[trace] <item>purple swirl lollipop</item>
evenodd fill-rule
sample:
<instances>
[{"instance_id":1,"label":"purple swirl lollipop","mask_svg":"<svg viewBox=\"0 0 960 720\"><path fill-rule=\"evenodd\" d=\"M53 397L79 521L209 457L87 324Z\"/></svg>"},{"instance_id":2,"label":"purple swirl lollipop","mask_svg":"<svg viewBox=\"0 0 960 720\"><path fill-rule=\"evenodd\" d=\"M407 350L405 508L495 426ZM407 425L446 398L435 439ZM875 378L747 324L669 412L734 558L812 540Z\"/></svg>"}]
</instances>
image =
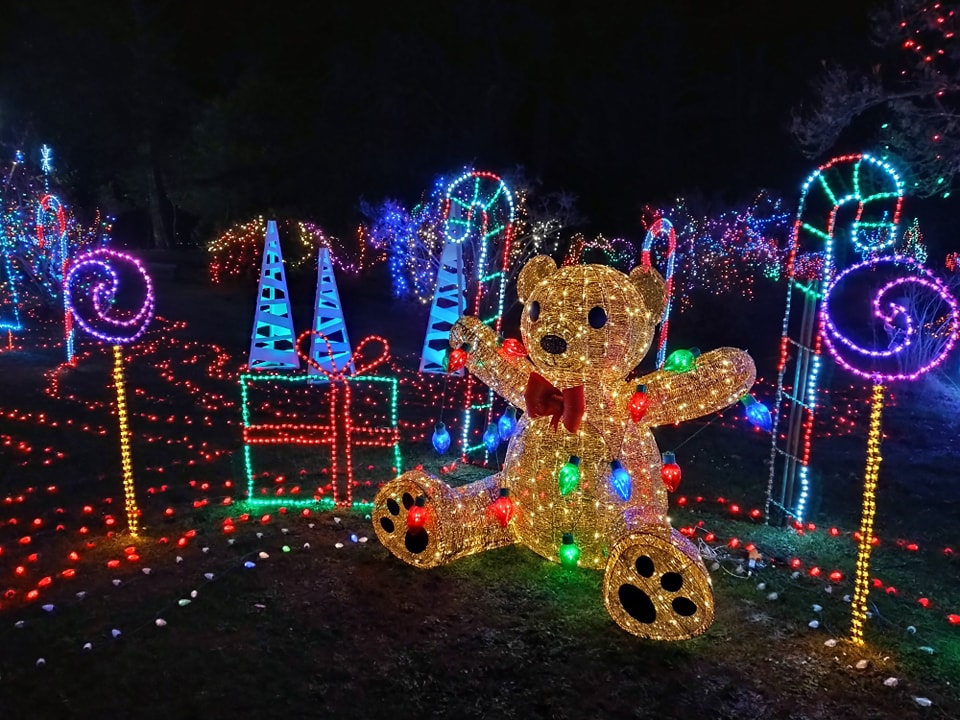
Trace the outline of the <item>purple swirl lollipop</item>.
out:
<instances>
[{"instance_id":1,"label":"purple swirl lollipop","mask_svg":"<svg viewBox=\"0 0 960 720\"><path fill-rule=\"evenodd\" d=\"M141 337L152 319L155 301L152 280L141 263L131 255L108 249L99 249L77 257L71 264L64 282L65 294L69 309L76 321L86 332L103 341L114 345L130 343ZM126 267L123 277L132 276L134 270L141 276L143 297L140 307L126 312L120 312L114 306L120 287L121 274L117 271Z\"/></svg>"},{"instance_id":2,"label":"purple swirl lollipop","mask_svg":"<svg viewBox=\"0 0 960 720\"><path fill-rule=\"evenodd\" d=\"M909 257L895 255L874 258L851 266L836 276L825 290L821 308L822 338L835 361L850 372L878 383L894 381L912 381L942 363L957 341L958 305L950 290L928 269ZM871 348L861 341L854 340L840 329L830 303L843 304L839 297L843 292L840 286L859 270L875 271L884 265L906 270L907 274L894 277L875 291L872 301L873 319L881 324L887 342L886 347ZM916 318L902 301L906 296L925 297L925 307L944 310L933 320L943 320L947 335L926 343L927 352L912 352L914 344L929 338L930 318ZM901 366L912 361L918 367L906 370Z\"/></svg>"}]
</instances>

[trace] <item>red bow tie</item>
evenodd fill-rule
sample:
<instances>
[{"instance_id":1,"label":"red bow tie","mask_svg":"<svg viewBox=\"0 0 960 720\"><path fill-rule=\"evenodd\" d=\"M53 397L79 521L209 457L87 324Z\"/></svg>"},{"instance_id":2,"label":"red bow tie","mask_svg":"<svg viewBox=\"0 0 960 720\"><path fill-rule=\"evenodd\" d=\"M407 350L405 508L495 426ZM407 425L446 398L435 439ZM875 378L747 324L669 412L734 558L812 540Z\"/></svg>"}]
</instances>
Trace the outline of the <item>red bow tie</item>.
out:
<instances>
[{"instance_id":1,"label":"red bow tie","mask_svg":"<svg viewBox=\"0 0 960 720\"><path fill-rule=\"evenodd\" d=\"M560 391L542 376L535 372L531 372L524 394L527 414L532 418L552 415L551 427L555 429L562 418L565 427L569 432L574 433L579 429L585 408L584 390L582 385Z\"/></svg>"}]
</instances>

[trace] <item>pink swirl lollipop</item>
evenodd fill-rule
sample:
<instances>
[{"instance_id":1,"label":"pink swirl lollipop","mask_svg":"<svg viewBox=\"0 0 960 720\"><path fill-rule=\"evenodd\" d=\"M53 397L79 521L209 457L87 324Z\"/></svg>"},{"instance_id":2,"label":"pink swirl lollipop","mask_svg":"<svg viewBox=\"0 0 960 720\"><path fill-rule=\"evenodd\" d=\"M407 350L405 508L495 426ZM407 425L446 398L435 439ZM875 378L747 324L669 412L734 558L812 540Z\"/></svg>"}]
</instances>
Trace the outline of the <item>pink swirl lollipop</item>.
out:
<instances>
[{"instance_id":1,"label":"pink swirl lollipop","mask_svg":"<svg viewBox=\"0 0 960 720\"><path fill-rule=\"evenodd\" d=\"M957 301L946 286L929 270L911 258L903 256L886 256L876 258L851 266L836 276L825 291L821 309L824 342L836 362L850 372L878 383L894 381L912 381L941 364L956 343L957 334L951 331L931 342L923 336L931 319L942 319L948 329L955 327L959 318ZM883 265L897 270L905 269L907 274L894 277L875 291L872 302L873 317L883 329L883 335L876 334L886 342L886 347L872 348L862 340L854 339L838 327L836 314L848 314L850 303L844 301L857 291L856 279L867 275L857 270L878 271ZM911 314L914 310L905 306L902 299L908 296L919 297L927 296L926 308L944 310L935 318L918 318ZM912 352L917 343L925 341L927 352ZM831 303L841 307L840 313L831 312ZM903 364L913 361L915 368L903 369Z\"/></svg>"},{"instance_id":2,"label":"pink swirl lollipop","mask_svg":"<svg viewBox=\"0 0 960 720\"><path fill-rule=\"evenodd\" d=\"M136 500L131 453L123 362L122 344L133 342L144 333L152 317L155 301L151 279L142 264L130 255L107 249L99 249L78 257L71 265L64 280L64 293L70 312L82 328L99 339L112 344L114 363L113 378L117 396L117 413L120 425L121 459L128 528L131 536L137 536L139 527L139 511ZM127 265L123 277L132 277L131 268L141 275L143 298L140 308L125 314L119 313L114 306L120 290L120 274L117 269Z\"/></svg>"},{"instance_id":3,"label":"pink swirl lollipop","mask_svg":"<svg viewBox=\"0 0 960 720\"><path fill-rule=\"evenodd\" d=\"M867 601L870 589L870 560L880 463L881 425L885 382L916 379L941 363L955 344L958 315L957 302L945 285L928 270L911 258L899 256L877 257L851 266L838 275L826 288L821 306L822 337L830 353L841 366L857 375L871 380L873 384L867 440L867 453L854 592L851 602L851 641L861 646L864 642L864 627L868 616ZM881 323L882 335L873 328L872 339L884 338L886 348L875 349L841 331L830 309L832 303L848 325L848 318L866 288L892 276L873 293L872 306L874 320ZM946 338L928 331L939 323L946 331ZM854 326L859 338L867 335L864 326ZM911 372L902 368L912 364L918 366ZM918 345L922 352L911 353L911 348Z\"/></svg>"},{"instance_id":4,"label":"pink swirl lollipop","mask_svg":"<svg viewBox=\"0 0 960 720\"><path fill-rule=\"evenodd\" d=\"M85 331L102 341L116 345L134 342L144 333L152 318L155 301L152 280L141 263L131 255L108 249L98 249L78 257L71 263L64 282L65 292L70 312ZM124 266L135 270L141 276L143 297L139 308L126 313L118 312L114 305L120 290L120 274L117 269ZM123 277L133 274L127 271Z\"/></svg>"}]
</instances>

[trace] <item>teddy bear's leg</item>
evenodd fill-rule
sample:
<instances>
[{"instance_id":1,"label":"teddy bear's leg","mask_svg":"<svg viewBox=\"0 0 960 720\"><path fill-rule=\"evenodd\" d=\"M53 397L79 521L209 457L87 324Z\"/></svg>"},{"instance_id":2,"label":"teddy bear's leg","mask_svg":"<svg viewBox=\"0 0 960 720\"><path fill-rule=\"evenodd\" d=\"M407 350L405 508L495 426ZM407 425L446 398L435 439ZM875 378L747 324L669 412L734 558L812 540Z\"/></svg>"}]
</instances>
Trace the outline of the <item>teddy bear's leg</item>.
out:
<instances>
[{"instance_id":1,"label":"teddy bear's leg","mask_svg":"<svg viewBox=\"0 0 960 720\"><path fill-rule=\"evenodd\" d=\"M504 528L489 511L490 505L498 499L501 479L499 474L454 489L422 470L412 470L385 484L375 497L372 518L375 531L382 544L395 555L409 564L424 568L432 568L474 553L503 546L515 542L513 523ZM408 523L408 517L421 496L423 511L414 511L422 516L422 523Z\"/></svg>"},{"instance_id":2,"label":"teddy bear's leg","mask_svg":"<svg viewBox=\"0 0 960 720\"><path fill-rule=\"evenodd\" d=\"M675 529L659 528L646 532L631 532L622 537L611 550L603 581L604 602L611 617L625 630L640 637L657 640L684 640L703 633L712 624L714 613L711 580L695 546Z\"/></svg>"}]
</instances>

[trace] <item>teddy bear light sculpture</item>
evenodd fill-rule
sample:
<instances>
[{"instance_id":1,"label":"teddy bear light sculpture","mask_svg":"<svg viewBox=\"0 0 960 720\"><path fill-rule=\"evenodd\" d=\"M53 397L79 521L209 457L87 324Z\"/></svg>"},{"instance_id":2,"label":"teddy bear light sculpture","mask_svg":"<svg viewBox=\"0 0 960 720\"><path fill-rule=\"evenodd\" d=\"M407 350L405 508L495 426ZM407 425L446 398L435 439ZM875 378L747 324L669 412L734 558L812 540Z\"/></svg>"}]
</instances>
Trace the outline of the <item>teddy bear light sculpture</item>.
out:
<instances>
[{"instance_id":1,"label":"teddy bear light sculpture","mask_svg":"<svg viewBox=\"0 0 960 720\"><path fill-rule=\"evenodd\" d=\"M454 488L421 470L410 471L385 484L375 498L372 519L378 538L394 555L417 567L432 568L480 551L519 543L550 560L604 571L603 600L612 619L628 632L651 640L682 640L701 634L711 625L714 613L711 583L696 546L669 525L667 491L660 474L661 455L650 428L700 417L730 406L750 390L755 378L754 362L744 351L725 347L697 356L694 367L684 372L658 370L629 382L627 378L649 349L666 302L664 279L652 268L638 267L628 275L602 265L557 266L549 256L536 256L521 270L517 282L518 295L524 306L520 329L527 356L503 348L492 330L475 317L462 316L450 330L450 346L468 350L467 368L523 413L507 449L502 471L480 481ZM629 406L639 383L645 385L647 405L645 413Z\"/></svg>"}]
</instances>

